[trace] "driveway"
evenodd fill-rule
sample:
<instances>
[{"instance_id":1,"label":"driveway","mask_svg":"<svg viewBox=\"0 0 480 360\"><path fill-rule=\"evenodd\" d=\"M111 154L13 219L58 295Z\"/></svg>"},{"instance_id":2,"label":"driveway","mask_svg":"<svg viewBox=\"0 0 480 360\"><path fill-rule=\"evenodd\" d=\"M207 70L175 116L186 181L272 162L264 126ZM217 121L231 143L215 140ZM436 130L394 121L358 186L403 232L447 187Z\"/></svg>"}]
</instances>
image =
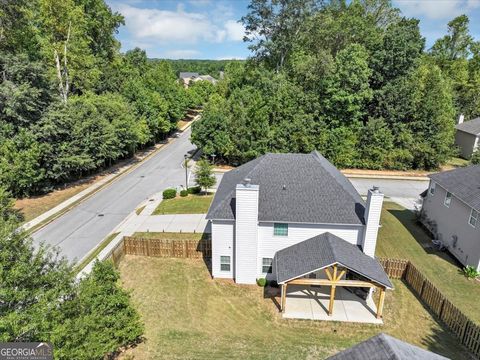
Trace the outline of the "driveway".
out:
<instances>
[{"instance_id":1,"label":"driveway","mask_svg":"<svg viewBox=\"0 0 480 360\"><path fill-rule=\"evenodd\" d=\"M36 244L43 242L60 248L62 254L72 261L79 260L98 244L136 208L138 204L145 200L152 194L171 186L176 187L185 183L185 170L181 166L185 154L194 152L196 147L189 142L190 128L182 133L178 134L176 139L129 173L122 176L78 206L49 224L34 234L33 239Z\"/></svg>"}]
</instances>

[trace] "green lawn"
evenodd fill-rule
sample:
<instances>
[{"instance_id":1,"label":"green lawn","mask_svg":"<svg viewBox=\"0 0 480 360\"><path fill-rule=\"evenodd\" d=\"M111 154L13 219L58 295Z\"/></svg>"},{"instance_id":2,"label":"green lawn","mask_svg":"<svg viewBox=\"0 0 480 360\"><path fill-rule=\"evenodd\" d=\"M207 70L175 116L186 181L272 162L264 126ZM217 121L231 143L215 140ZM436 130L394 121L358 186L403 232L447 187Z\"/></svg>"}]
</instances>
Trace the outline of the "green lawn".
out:
<instances>
[{"instance_id":1,"label":"green lawn","mask_svg":"<svg viewBox=\"0 0 480 360\"><path fill-rule=\"evenodd\" d=\"M452 335L437 323L401 281L394 281L395 291L387 293L383 326L362 324L282 319L273 301L263 296L263 289L256 286L237 285L225 280L212 280L203 261L199 259L174 259L127 256L120 262L121 281L123 286L131 292L134 303L140 313L145 324L145 341L122 355L123 359L226 359L322 359L379 333L383 332L422 347L455 359L465 359L469 356Z\"/></svg>"},{"instance_id":2,"label":"green lawn","mask_svg":"<svg viewBox=\"0 0 480 360\"><path fill-rule=\"evenodd\" d=\"M460 266L448 253L440 252L430 248L425 248L421 245L430 245L431 241L424 231L416 224L413 213L394 203L385 202L382 217L382 226L380 230L377 245L376 255L380 257L402 258L411 260L432 282L435 286L469 317L480 324L480 283L466 278L460 272Z\"/></svg>"},{"instance_id":3,"label":"green lawn","mask_svg":"<svg viewBox=\"0 0 480 360\"><path fill-rule=\"evenodd\" d=\"M453 157L446 162L445 167L450 168L454 168L463 167L469 165L469 161L459 157Z\"/></svg>"},{"instance_id":4,"label":"green lawn","mask_svg":"<svg viewBox=\"0 0 480 360\"><path fill-rule=\"evenodd\" d=\"M211 202L213 198L213 195L195 195L191 194L186 197L182 197L178 196L176 198L163 200L155 210L152 215L177 214L199 214L207 212Z\"/></svg>"}]
</instances>

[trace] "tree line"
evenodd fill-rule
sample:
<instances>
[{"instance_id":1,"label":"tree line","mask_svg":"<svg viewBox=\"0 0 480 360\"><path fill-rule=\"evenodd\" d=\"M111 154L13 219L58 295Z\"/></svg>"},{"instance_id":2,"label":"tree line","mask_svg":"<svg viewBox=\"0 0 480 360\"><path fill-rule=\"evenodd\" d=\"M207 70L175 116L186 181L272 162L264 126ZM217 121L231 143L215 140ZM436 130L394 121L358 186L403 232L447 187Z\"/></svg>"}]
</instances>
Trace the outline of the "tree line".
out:
<instances>
[{"instance_id":1,"label":"tree line","mask_svg":"<svg viewBox=\"0 0 480 360\"><path fill-rule=\"evenodd\" d=\"M9 0L0 2L0 186L4 186L16 196L24 196L48 191L56 186L92 173L117 161L131 156L138 150L159 141L176 128L178 120L182 119L189 108L201 106L211 90L210 85L198 84L187 90L180 85L171 64L165 61L149 62L145 52L137 48L123 54L119 53L120 45L114 36L124 20L121 14L112 11L103 0Z\"/></svg>"},{"instance_id":2,"label":"tree line","mask_svg":"<svg viewBox=\"0 0 480 360\"><path fill-rule=\"evenodd\" d=\"M252 55L246 63L227 64L225 78L205 106L202 120L193 126L192 141L208 155L216 153L217 159L232 164L240 164L267 152L309 152L316 149L338 166L374 169L435 169L456 154L454 143L454 127L457 117L463 113L467 119L480 116L480 42L473 39L468 30L469 20L464 14L448 22L448 34L437 40L431 49L427 49L419 28L419 20L405 17L387 0L322 1L312 0L251 0L248 14L242 18Z\"/></svg>"}]
</instances>

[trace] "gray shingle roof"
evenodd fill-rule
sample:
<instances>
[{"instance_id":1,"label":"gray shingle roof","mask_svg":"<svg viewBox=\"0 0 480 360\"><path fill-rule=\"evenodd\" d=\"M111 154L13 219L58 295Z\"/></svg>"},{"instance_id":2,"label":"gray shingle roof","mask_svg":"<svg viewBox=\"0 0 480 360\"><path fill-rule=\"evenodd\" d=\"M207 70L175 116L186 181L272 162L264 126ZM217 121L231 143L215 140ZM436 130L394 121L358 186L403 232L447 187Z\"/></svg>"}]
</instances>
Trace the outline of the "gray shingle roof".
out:
<instances>
[{"instance_id":1,"label":"gray shingle roof","mask_svg":"<svg viewBox=\"0 0 480 360\"><path fill-rule=\"evenodd\" d=\"M431 179L456 197L464 202L469 206L480 212L480 165L474 165L429 175Z\"/></svg>"},{"instance_id":2,"label":"gray shingle roof","mask_svg":"<svg viewBox=\"0 0 480 360\"><path fill-rule=\"evenodd\" d=\"M456 125L456 129L465 132L475 135L480 135L480 117L473 119Z\"/></svg>"},{"instance_id":3,"label":"gray shingle roof","mask_svg":"<svg viewBox=\"0 0 480 360\"><path fill-rule=\"evenodd\" d=\"M199 73L195 72L180 72L179 75L180 78L185 79L183 78L198 77L199 75Z\"/></svg>"},{"instance_id":4,"label":"gray shingle roof","mask_svg":"<svg viewBox=\"0 0 480 360\"><path fill-rule=\"evenodd\" d=\"M351 224L356 225L363 224L364 209L364 202L349 180L342 174L327 160L316 151L309 154L266 154L239 167L230 171L223 176L207 215L207 219L234 219L235 203L235 189L237 184L242 183L245 178L250 178L252 184L259 185L259 221L268 221L335 224Z\"/></svg>"},{"instance_id":5,"label":"gray shingle roof","mask_svg":"<svg viewBox=\"0 0 480 360\"><path fill-rule=\"evenodd\" d=\"M276 274L278 284L304 275L319 269L322 269L333 264L338 264L381 285L391 288L393 287L381 264L375 259L365 254L356 246L332 234L327 232L291 246L278 251L275 255L273 262L274 270Z\"/></svg>"},{"instance_id":6,"label":"gray shingle roof","mask_svg":"<svg viewBox=\"0 0 480 360\"><path fill-rule=\"evenodd\" d=\"M444 360L448 358L439 355L402 341L383 333L382 333L330 357L326 360L411 360Z\"/></svg>"}]
</instances>

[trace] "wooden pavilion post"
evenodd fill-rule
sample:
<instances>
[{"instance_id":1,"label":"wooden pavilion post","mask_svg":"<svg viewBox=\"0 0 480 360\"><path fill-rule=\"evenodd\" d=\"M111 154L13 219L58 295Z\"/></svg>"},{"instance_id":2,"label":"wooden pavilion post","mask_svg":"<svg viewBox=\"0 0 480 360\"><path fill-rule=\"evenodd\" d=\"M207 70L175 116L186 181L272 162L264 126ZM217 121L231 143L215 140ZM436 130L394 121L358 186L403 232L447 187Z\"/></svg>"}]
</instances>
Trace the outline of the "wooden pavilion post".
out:
<instances>
[{"instance_id":1,"label":"wooden pavilion post","mask_svg":"<svg viewBox=\"0 0 480 360\"><path fill-rule=\"evenodd\" d=\"M337 267L336 263L333 267L332 283L331 288L329 306L328 311L328 315L331 316L333 312L334 302L335 299L336 285L335 283L338 281L337 276Z\"/></svg>"},{"instance_id":2,"label":"wooden pavilion post","mask_svg":"<svg viewBox=\"0 0 480 360\"><path fill-rule=\"evenodd\" d=\"M285 283L286 284L282 284L281 291L281 311L282 313L285 312L286 298L287 288L287 284Z\"/></svg>"},{"instance_id":3,"label":"wooden pavilion post","mask_svg":"<svg viewBox=\"0 0 480 360\"><path fill-rule=\"evenodd\" d=\"M377 308L377 316L376 314L377 319L383 318L382 317L383 313L383 309L385 296L385 288L383 287L380 288L380 293Z\"/></svg>"}]
</instances>

